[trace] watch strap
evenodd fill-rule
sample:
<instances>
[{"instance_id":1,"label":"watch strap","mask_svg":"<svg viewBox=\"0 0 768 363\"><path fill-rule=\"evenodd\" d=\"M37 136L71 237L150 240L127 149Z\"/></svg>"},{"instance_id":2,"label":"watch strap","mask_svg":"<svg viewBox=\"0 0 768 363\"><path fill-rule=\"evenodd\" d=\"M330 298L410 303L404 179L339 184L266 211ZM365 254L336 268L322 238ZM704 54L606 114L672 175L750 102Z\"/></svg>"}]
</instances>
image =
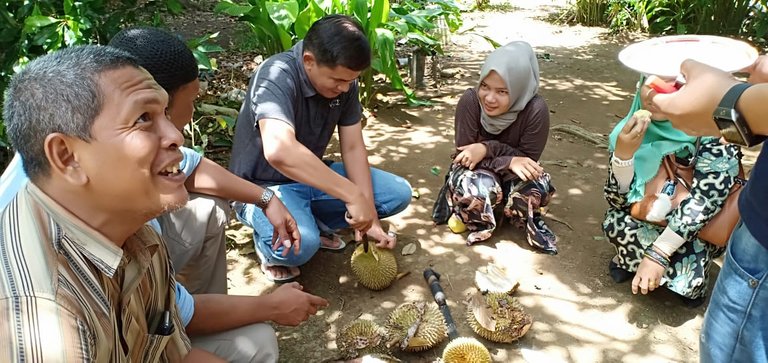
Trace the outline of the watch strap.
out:
<instances>
[{"instance_id":1,"label":"watch strap","mask_svg":"<svg viewBox=\"0 0 768 363\"><path fill-rule=\"evenodd\" d=\"M735 110L736 103L740 97L743 93L747 89L752 86L750 83L738 83L730 88L723 97L720 102L715 112L715 117L728 118L730 119L732 116L732 111L730 110Z\"/></svg>"},{"instance_id":2,"label":"watch strap","mask_svg":"<svg viewBox=\"0 0 768 363\"><path fill-rule=\"evenodd\" d=\"M741 96L752 84L746 83L740 83L731 87L722 98L718 106L713 113L713 118L719 129L721 134L726 141L748 147L753 146L765 140L767 137L760 135L755 135L750 128L746 121L736 109L736 104Z\"/></svg>"}]
</instances>

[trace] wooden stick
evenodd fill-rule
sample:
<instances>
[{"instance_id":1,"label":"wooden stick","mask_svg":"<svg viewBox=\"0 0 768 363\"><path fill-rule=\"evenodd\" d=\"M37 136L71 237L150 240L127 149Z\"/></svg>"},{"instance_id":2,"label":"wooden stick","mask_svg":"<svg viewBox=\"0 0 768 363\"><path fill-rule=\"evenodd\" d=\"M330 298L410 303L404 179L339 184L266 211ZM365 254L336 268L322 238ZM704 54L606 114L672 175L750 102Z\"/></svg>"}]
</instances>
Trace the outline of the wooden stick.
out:
<instances>
[{"instance_id":1,"label":"wooden stick","mask_svg":"<svg viewBox=\"0 0 768 363\"><path fill-rule=\"evenodd\" d=\"M224 115L234 117L238 116L239 111L231 108L214 105L204 103L200 103L197 107L197 110L202 113L208 115Z\"/></svg>"}]
</instances>

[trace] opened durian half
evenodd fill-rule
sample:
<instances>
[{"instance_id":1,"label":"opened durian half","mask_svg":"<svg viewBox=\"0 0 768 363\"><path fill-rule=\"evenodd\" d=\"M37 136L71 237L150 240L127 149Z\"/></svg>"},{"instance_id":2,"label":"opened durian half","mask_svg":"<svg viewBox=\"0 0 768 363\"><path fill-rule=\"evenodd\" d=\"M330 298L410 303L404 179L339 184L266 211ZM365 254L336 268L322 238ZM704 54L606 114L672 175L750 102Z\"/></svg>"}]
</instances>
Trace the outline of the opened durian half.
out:
<instances>
[{"instance_id":1,"label":"opened durian half","mask_svg":"<svg viewBox=\"0 0 768 363\"><path fill-rule=\"evenodd\" d=\"M476 339L467 337L460 337L449 342L443 352L442 357L443 363L490 363L492 362L490 353L486 347Z\"/></svg>"},{"instance_id":2,"label":"opened durian half","mask_svg":"<svg viewBox=\"0 0 768 363\"><path fill-rule=\"evenodd\" d=\"M467 314L468 322L475 333L491 341L503 343L509 343L519 339L527 333L531 326L533 321L531 315L525 312L516 300L507 294L503 293L488 293L483 295L478 292L472 296Z\"/></svg>"},{"instance_id":3,"label":"opened durian half","mask_svg":"<svg viewBox=\"0 0 768 363\"><path fill-rule=\"evenodd\" d=\"M389 249L380 249L373 244L363 243L358 246L353 253L351 259L351 266L353 273L362 285L372 290L381 290L391 285L397 275L397 263L394 255Z\"/></svg>"},{"instance_id":4,"label":"opened durian half","mask_svg":"<svg viewBox=\"0 0 768 363\"><path fill-rule=\"evenodd\" d=\"M475 271L475 282L480 291L485 292L494 292L510 294L514 293L520 285L518 278L512 274L509 270L494 263L489 263L485 268L481 268Z\"/></svg>"},{"instance_id":5,"label":"opened durian half","mask_svg":"<svg viewBox=\"0 0 768 363\"><path fill-rule=\"evenodd\" d=\"M436 305L423 302L413 302L400 305L389 315L386 325L386 332L388 340L387 346L390 347L396 346L403 351L412 352L424 351L433 347L444 340L447 336L447 330L444 319Z\"/></svg>"},{"instance_id":6,"label":"opened durian half","mask_svg":"<svg viewBox=\"0 0 768 363\"><path fill-rule=\"evenodd\" d=\"M387 352L385 335L383 329L373 321L359 319L350 323L341 329L337 338L337 345L342 354L345 359L351 359L370 354L375 354Z\"/></svg>"}]
</instances>

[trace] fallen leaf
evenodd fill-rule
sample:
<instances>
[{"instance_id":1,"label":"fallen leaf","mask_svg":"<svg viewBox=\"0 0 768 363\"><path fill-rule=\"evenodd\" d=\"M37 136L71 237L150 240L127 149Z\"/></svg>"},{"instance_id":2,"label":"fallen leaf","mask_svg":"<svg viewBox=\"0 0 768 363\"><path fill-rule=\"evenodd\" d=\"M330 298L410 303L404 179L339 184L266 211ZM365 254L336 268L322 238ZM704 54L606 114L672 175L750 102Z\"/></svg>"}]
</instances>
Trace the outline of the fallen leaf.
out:
<instances>
[{"instance_id":1,"label":"fallen leaf","mask_svg":"<svg viewBox=\"0 0 768 363\"><path fill-rule=\"evenodd\" d=\"M401 255L405 256L410 255L415 253L417 249L417 247L415 243L409 243L409 244L403 247L401 251Z\"/></svg>"},{"instance_id":2,"label":"fallen leaf","mask_svg":"<svg viewBox=\"0 0 768 363\"><path fill-rule=\"evenodd\" d=\"M493 313L488 305L487 305L483 296L480 292L476 292L472 297L469 303L469 307L472 311L473 315L480 325L484 328L491 331L495 331L496 320L492 317Z\"/></svg>"}]
</instances>

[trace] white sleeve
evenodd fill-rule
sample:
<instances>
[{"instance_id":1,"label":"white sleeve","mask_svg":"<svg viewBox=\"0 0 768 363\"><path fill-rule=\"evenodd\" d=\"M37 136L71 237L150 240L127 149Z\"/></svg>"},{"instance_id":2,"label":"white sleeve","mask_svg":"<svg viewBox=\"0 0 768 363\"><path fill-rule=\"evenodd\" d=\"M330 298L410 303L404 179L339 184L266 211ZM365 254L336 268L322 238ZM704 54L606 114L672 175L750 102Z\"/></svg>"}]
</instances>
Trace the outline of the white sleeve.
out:
<instances>
[{"instance_id":1,"label":"white sleeve","mask_svg":"<svg viewBox=\"0 0 768 363\"><path fill-rule=\"evenodd\" d=\"M653 244L653 246L657 248L668 256L673 256L671 255L687 241L679 235L669 227L666 227Z\"/></svg>"},{"instance_id":2,"label":"white sleeve","mask_svg":"<svg viewBox=\"0 0 768 363\"><path fill-rule=\"evenodd\" d=\"M613 174L618 184L619 189L619 193L623 194L628 192L632 182L634 175L634 159L624 160L619 159L615 156L612 156L611 161L611 165Z\"/></svg>"}]
</instances>

